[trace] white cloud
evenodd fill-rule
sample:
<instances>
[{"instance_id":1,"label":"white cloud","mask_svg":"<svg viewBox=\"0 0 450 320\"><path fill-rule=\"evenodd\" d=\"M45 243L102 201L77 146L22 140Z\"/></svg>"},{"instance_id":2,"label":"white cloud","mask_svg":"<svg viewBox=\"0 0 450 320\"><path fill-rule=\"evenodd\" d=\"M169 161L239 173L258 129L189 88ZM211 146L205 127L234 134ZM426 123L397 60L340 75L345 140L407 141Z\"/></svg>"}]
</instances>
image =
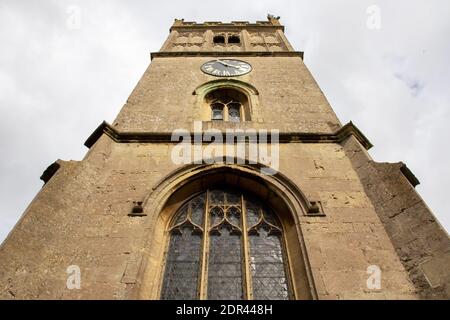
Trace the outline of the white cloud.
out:
<instances>
[{"instance_id":1,"label":"white cloud","mask_svg":"<svg viewBox=\"0 0 450 320\"><path fill-rule=\"evenodd\" d=\"M450 188L450 155L444 140L448 135L447 123L450 118L450 67L448 63L450 23L448 16L450 5L449 1L313 1L194 1L166 1L155 4L148 1L47 1L21 1L3 0L0 4L0 127L2 155L0 162L0 239L4 238L42 185L38 178L45 168L56 159L81 159L86 151L83 142L102 120L112 121L149 63L149 52L158 50L167 37L169 28L174 18L198 21L264 20L267 13L280 15L288 37L296 49L305 51L305 61L342 122L353 121L375 145L371 153L377 161L404 161L421 180L418 189L444 226L450 230L450 217L446 191ZM367 29L368 5L377 5L381 11L380 29ZM70 29L70 6L78 6L80 10L79 28Z\"/></svg>"}]
</instances>

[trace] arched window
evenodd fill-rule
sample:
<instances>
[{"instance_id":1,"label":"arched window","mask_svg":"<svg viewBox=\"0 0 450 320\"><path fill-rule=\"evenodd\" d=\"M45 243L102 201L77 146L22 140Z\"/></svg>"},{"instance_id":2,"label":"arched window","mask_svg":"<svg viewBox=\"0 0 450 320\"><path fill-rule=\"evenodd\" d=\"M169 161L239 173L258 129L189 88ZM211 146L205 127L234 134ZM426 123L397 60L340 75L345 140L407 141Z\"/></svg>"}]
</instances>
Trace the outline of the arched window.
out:
<instances>
[{"instance_id":1,"label":"arched window","mask_svg":"<svg viewBox=\"0 0 450 320\"><path fill-rule=\"evenodd\" d=\"M211 106L212 114L211 118L213 119L211 120L223 120L223 116L224 104L220 103L213 103Z\"/></svg>"},{"instance_id":2,"label":"arched window","mask_svg":"<svg viewBox=\"0 0 450 320\"><path fill-rule=\"evenodd\" d=\"M241 104L239 103L232 102L228 104L228 117L229 121L234 122L240 122L240 116Z\"/></svg>"},{"instance_id":3,"label":"arched window","mask_svg":"<svg viewBox=\"0 0 450 320\"><path fill-rule=\"evenodd\" d=\"M183 205L175 215L170 227L170 236L161 295L161 299L272 299L291 299L291 293L284 242L283 229L275 213L267 206L249 195L235 191L214 189L196 196Z\"/></svg>"},{"instance_id":4,"label":"arched window","mask_svg":"<svg viewBox=\"0 0 450 320\"><path fill-rule=\"evenodd\" d=\"M216 35L215 37L214 35L213 42L214 43L225 43L225 37L222 35Z\"/></svg>"},{"instance_id":5,"label":"arched window","mask_svg":"<svg viewBox=\"0 0 450 320\"><path fill-rule=\"evenodd\" d=\"M228 43L240 43L240 39L238 35L232 35L228 37Z\"/></svg>"},{"instance_id":6,"label":"arched window","mask_svg":"<svg viewBox=\"0 0 450 320\"><path fill-rule=\"evenodd\" d=\"M248 111L248 100L246 96L242 93L236 90L228 88L218 89L206 95L206 103L210 106L211 112L211 120L220 120L232 122L237 122L246 121L250 120L250 115Z\"/></svg>"}]
</instances>

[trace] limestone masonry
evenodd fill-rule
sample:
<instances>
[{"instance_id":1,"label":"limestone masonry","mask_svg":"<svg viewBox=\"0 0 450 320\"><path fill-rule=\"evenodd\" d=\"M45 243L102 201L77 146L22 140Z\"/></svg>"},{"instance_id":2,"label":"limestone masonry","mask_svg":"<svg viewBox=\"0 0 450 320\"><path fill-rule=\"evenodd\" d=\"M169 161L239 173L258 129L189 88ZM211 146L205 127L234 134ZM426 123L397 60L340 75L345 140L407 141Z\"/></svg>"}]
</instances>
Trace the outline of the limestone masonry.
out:
<instances>
[{"instance_id":1,"label":"limestone masonry","mask_svg":"<svg viewBox=\"0 0 450 320\"><path fill-rule=\"evenodd\" d=\"M169 268L182 260L174 248L174 217L192 196L220 188L238 191L244 200L251 196L275 213L280 221L277 236L281 239L283 274L278 283L267 275L260 275L253 254L252 239L262 239L263 231L248 232L245 223L239 232L242 242L241 277L233 284L245 300L262 295L278 294L291 299L450 299L450 239L414 188L419 182L404 163L376 163L367 152L372 145L353 123L342 125L302 60L304 54L292 48L277 17L269 15L267 21L252 23L241 21L196 23L176 19L160 52L151 53L152 61L115 120L100 125L85 142L89 150L82 161L55 161L43 174L44 185L0 248L0 299L155 299L184 296L176 283L185 271ZM279 129L279 171L273 175L262 174L260 163L175 164L170 158L177 141L171 141L172 131L181 128L193 133L195 121L202 121L202 129L257 129ZM213 292L213 234L201 231L200 259L195 261L195 298L207 299L221 293ZM70 277L69 266L79 266L79 288L69 288ZM270 286L282 283L284 291L270 292ZM201 66L211 61L210 73L202 72ZM242 215L251 215L241 202ZM247 73L234 76L240 70Z\"/></svg>"}]
</instances>

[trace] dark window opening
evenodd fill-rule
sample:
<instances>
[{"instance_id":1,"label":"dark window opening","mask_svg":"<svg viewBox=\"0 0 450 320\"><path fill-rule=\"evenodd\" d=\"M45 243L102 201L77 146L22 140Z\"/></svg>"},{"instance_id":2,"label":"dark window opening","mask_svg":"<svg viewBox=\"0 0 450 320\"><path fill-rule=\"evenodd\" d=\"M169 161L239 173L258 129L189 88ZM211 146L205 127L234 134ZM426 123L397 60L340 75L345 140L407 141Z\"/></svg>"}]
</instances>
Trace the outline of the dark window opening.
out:
<instances>
[{"instance_id":1,"label":"dark window opening","mask_svg":"<svg viewBox=\"0 0 450 320\"><path fill-rule=\"evenodd\" d=\"M225 43L225 37L221 35L218 35L214 37L213 40L214 43Z\"/></svg>"},{"instance_id":2,"label":"dark window opening","mask_svg":"<svg viewBox=\"0 0 450 320\"><path fill-rule=\"evenodd\" d=\"M240 116L240 112L241 104L237 103L229 103L228 106L228 117L229 121L234 122L240 122L241 118Z\"/></svg>"},{"instance_id":3,"label":"dark window opening","mask_svg":"<svg viewBox=\"0 0 450 320\"><path fill-rule=\"evenodd\" d=\"M212 113L212 120L223 120L223 108L224 108L223 104L219 103L214 103L216 104L211 105Z\"/></svg>"},{"instance_id":4,"label":"dark window opening","mask_svg":"<svg viewBox=\"0 0 450 320\"><path fill-rule=\"evenodd\" d=\"M240 43L240 39L239 36L235 35L233 35L228 38L228 43Z\"/></svg>"}]
</instances>

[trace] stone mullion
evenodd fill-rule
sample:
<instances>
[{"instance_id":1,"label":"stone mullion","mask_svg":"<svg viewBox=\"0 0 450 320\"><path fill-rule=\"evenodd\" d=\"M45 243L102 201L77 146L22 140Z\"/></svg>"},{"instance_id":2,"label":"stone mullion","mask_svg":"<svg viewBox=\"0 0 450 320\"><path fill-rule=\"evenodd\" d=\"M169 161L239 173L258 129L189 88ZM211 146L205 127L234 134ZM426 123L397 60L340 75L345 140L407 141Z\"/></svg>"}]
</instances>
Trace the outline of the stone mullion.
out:
<instances>
[{"instance_id":1,"label":"stone mullion","mask_svg":"<svg viewBox=\"0 0 450 320\"><path fill-rule=\"evenodd\" d=\"M244 283L245 285L244 290L245 298L249 300L253 300L253 296L252 283L250 268L250 257L248 237L247 229L246 212L244 197L241 193L241 199L242 233L242 239L243 245L244 261L243 265L244 277Z\"/></svg>"},{"instance_id":2,"label":"stone mullion","mask_svg":"<svg viewBox=\"0 0 450 320\"><path fill-rule=\"evenodd\" d=\"M225 104L224 102L224 106L223 111L224 109L223 113L224 111L223 117L223 121L228 121L228 104Z\"/></svg>"},{"instance_id":3,"label":"stone mullion","mask_svg":"<svg viewBox=\"0 0 450 320\"><path fill-rule=\"evenodd\" d=\"M209 230L208 226L209 222L209 190L207 190L206 193L205 205L205 209L203 223L203 227L204 231L203 236L202 248L201 271L199 287L199 300L207 300L207 288L208 266L208 258L209 236Z\"/></svg>"},{"instance_id":4,"label":"stone mullion","mask_svg":"<svg viewBox=\"0 0 450 320\"><path fill-rule=\"evenodd\" d=\"M246 121L245 112L244 106L241 104L240 103L239 112L240 116L240 120L241 122L245 122Z\"/></svg>"}]
</instances>

